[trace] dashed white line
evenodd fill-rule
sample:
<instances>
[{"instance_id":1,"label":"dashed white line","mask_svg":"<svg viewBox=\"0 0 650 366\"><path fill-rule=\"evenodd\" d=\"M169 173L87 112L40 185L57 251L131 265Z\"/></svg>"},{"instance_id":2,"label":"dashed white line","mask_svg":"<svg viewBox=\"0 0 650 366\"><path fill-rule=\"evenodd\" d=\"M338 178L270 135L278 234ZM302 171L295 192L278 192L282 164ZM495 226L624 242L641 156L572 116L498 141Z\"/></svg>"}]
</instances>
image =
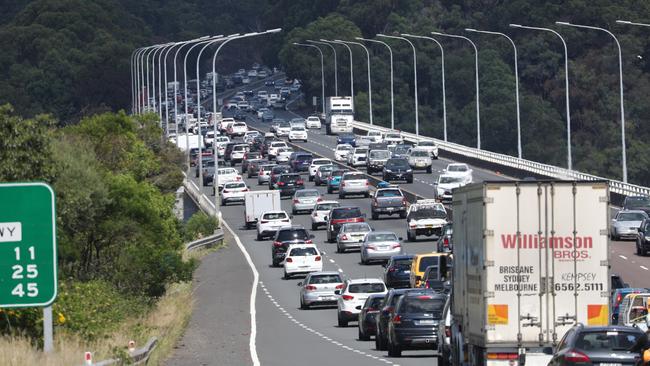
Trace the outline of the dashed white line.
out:
<instances>
[{"instance_id":1,"label":"dashed white line","mask_svg":"<svg viewBox=\"0 0 650 366\"><path fill-rule=\"evenodd\" d=\"M619 257L625 260L629 259L626 257L627 256L619 255Z\"/></svg>"},{"instance_id":2,"label":"dashed white line","mask_svg":"<svg viewBox=\"0 0 650 366\"><path fill-rule=\"evenodd\" d=\"M335 261L333 259L329 259L330 263L335 263Z\"/></svg>"},{"instance_id":3,"label":"dashed white line","mask_svg":"<svg viewBox=\"0 0 650 366\"><path fill-rule=\"evenodd\" d=\"M649 269L648 268L644 266L640 266L640 268L642 268L644 270L648 271Z\"/></svg>"}]
</instances>

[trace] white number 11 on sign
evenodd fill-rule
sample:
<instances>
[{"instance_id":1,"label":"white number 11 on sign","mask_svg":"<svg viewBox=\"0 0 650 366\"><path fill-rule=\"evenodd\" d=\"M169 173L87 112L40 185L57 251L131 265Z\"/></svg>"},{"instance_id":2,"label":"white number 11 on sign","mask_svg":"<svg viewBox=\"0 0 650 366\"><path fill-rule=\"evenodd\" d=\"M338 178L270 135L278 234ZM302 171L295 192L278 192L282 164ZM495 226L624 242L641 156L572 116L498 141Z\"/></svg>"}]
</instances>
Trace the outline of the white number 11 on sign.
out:
<instances>
[{"instance_id":1,"label":"white number 11 on sign","mask_svg":"<svg viewBox=\"0 0 650 366\"><path fill-rule=\"evenodd\" d=\"M30 246L28 249L30 260L34 260L35 258L35 250L33 246ZM20 247L16 247L14 248L16 260L21 260L21 252Z\"/></svg>"}]
</instances>

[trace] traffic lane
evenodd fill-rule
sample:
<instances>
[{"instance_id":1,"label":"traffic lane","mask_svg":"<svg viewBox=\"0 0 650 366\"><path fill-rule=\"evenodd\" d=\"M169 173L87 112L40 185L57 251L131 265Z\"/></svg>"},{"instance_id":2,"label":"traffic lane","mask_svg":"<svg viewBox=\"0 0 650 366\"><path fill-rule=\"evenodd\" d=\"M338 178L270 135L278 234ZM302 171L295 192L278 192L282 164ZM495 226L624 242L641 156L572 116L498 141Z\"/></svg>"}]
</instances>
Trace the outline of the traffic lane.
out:
<instances>
[{"instance_id":1,"label":"traffic lane","mask_svg":"<svg viewBox=\"0 0 650 366\"><path fill-rule=\"evenodd\" d=\"M636 241L611 241L610 248L611 272L619 274L631 287L650 287L650 281L648 280L650 273L650 257L644 257L636 254Z\"/></svg>"},{"instance_id":2,"label":"traffic lane","mask_svg":"<svg viewBox=\"0 0 650 366\"><path fill-rule=\"evenodd\" d=\"M387 353L374 350L374 342L362 342L357 340L356 327L340 328L336 327L336 307L327 308L310 311L299 310L299 288L295 285L302 279L298 278L286 281L282 279L282 269L270 267L271 260L270 251L271 241L267 240L260 242L255 241L256 232L252 230L245 230L237 224L242 222L243 214L242 205L222 207L223 216L226 221L234 224L242 241L247 247L256 266L260 272L260 277L268 291L274 298L292 317L306 326L317 330L326 336L346 346L375 357L384 358ZM324 254L324 270L337 270L350 278L374 277L382 278L382 268L379 264L366 266L359 266L359 253L352 252L344 254L335 253L335 244L326 243L326 235L324 230L312 231L315 236L314 242ZM405 219L370 221L372 227L381 222L381 230L392 230L398 233L405 228ZM432 241L421 241L417 243L405 243L405 251L409 253L431 252L434 244ZM351 198L342 201L346 205L359 206L369 217L369 210L370 204L368 199ZM309 228L311 222L308 215L295 215L291 223ZM405 360L409 357L419 357L434 356L430 351L409 351L404 354ZM265 189L266 185L257 187L255 179L246 179L247 183L251 189ZM290 212L292 202L285 198L282 202L283 209ZM338 199L338 195L328 195L323 187L318 188L324 195L326 199ZM410 364L400 360L399 364L403 365ZM264 326L264 320L260 319L260 326ZM203 192L211 191L211 186Z\"/></svg>"}]
</instances>

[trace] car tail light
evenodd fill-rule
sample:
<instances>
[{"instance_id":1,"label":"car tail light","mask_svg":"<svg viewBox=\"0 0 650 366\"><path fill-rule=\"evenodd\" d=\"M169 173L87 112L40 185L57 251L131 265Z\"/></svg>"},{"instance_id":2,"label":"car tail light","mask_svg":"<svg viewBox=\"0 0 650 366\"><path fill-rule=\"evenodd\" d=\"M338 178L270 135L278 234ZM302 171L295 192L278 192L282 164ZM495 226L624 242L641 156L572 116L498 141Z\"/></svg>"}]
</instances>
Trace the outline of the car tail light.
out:
<instances>
[{"instance_id":1,"label":"car tail light","mask_svg":"<svg viewBox=\"0 0 650 366\"><path fill-rule=\"evenodd\" d=\"M285 259L285 262L292 263L293 262L291 257L289 257Z\"/></svg>"},{"instance_id":2,"label":"car tail light","mask_svg":"<svg viewBox=\"0 0 650 366\"><path fill-rule=\"evenodd\" d=\"M304 184L304 181L301 179L300 179L296 181L296 185L297 184L301 185Z\"/></svg>"},{"instance_id":3,"label":"car tail light","mask_svg":"<svg viewBox=\"0 0 650 366\"><path fill-rule=\"evenodd\" d=\"M327 181L330 181L334 178L331 176L330 175L327 179L329 180Z\"/></svg>"},{"instance_id":4,"label":"car tail light","mask_svg":"<svg viewBox=\"0 0 650 366\"><path fill-rule=\"evenodd\" d=\"M370 249L375 250L377 249L376 246L372 245L368 245L367 248Z\"/></svg>"},{"instance_id":5,"label":"car tail light","mask_svg":"<svg viewBox=\"0 0 650 366\"><path fill-rule=\"evenodd\" d=\"M336 286L335 289L342 289L344 287L343 284L340 284Z\"/></svg>"},{"instance_id":6,"label":"car tail light","mask_svg":"<svg viewBox=\"0 0 650 366\"><path fill-rule=\"evenodd\" d=\"M395 272L396 270L396 268L394 267L389 267L388 270L388 272Z\"/></svg>"},{"instance_id":7,"label":"car tail light","mask_svg":"<svg viewBox=\"0 0 650 366\"><path fill-rule=\"evenodd\" d=\"M391 322L394 324L401 324L401 316L399 315L395 315L392 320Z\"/></svg>"},{"instance_id":8,"label":"car tail light","mask_svg":"<svg viewBox=\"0 0 650 366\"><path fill-rule=\"evenodd\" d=\"M445 237L443 241L443 245L446 247L449 247L449 238L447 237Z\"/></svg>"},{"instance_id":9,"label":"car tail light","mask_svg":"<svg viewBox=\"0 0 650 366\"><path fill-rule=\"evenodd\" d=\"M314 260L317 261L321 261L321 256L316 256Z\"/></svg>"},{"instance_id":10,"label":"car tail light","mask_svg":"<svg viewBox=\"0 0 650 366\"><path fill-rule=\"evenodd\" d=\"M261 220L260 223L263 224L270 222L267 220Z\"/></svg>"},{"instance_id":11,"label":"car tail light","mask_svg":"<svg viewBox=\"0 0 650 366\"><path fill-rule=\"evenodd\" d=\"M322 197L319 197L317 200L317 202L319 202L323 201Z\"/></svg>"},{"instance_id":12,"label":"car tail light","mask_svg":"<svg viewBox=\"0 0 650 366\"><path fill-rule=\"evenodd\" d=\"M487 356L488 359L497 360L517 360L520 356L516 353L488 353ZM588 357L586 362L590 362L589 361ZM580 361L578 362L582 362L584 361Z\"/></svg>"},{"instance_id":13,"label":"car tail light","mask_svg":"<svg viewBox=\"0 0 650 366\"><path fill-rule=\"evenodd\" d=\"M426 283L425 281L425 286L424 287L425 289L429 289L430 287L428 280Z\"/></svg>"},{"instance_id":14,"label":"car tail light","mask_svg":"<svg viewBox=\"0 0 650 366\"><path fill-rule=\"evenodd\" d=\"M341 181L340 184L341 187L345 187L345 182L343 181Z\"/></svg>"},{"instance_id":15,"label":"car tail light","mask_svg":"<svg viewBox=\"0 0 650 366\"><path fill-rule=\"evenodd\" d=\"M398 243L394 244L391 245L392 249L400 248L402 246Z\"/></svg>"},{"instance_id":16,"label":"car tail light","mask_svg":"<svg viewBox=\"0 0 650 366\"><path fill-rule=\"evenodd\" d=\"M282 222L290 222L290 220L288 219L283 219Z\"/></svg>"},{"instance_id":17,"label":"car tail light","mask_svg":"<svg viewBox=\"0 0 650 366\"><path fill-rule=\"evenodd\" d=\"M353 300L354 298L354 296L350 295L346 295L348 294L344 295L343 294L342 299L347 301L348 300Z\"/></svg>"},{"instance_id":18,"label":"car tail light","mask_svg":"<svg viewBox=\"0 0 650 366\"><path fill-rule=\"evenodd\" d=\"M312 214L313 217L317 217L317 213L315 210Z\"/></svg>"},{"instance_id":19,"label":"car tail light","mask_svg":"<svg viewBox=\"0 0 650 366\"><path fill-rule=\"evenodd\" d=\"M410 224L409 227L412 228L416 228L417 225L415 224Z\"/></svg>"},{"instance_id":20,"label":"car tail light","mask_svg":"<svg viewBox=\"0 0 650 366\"><path fill-rule=\"evenodd\" d=\"M309 239L304 242L307 244L313 244L313 241L310 239Z\"/></svg>"},{"instance_id":21,"label":"car tail light","mask_svg":"<svg viewBox=\"0 0 650 366\"><path fill-rule=\"evenodd\" d=\"M445 336L447 337L451 337L451 327L447 326L445 326Z\"/></svg>"},{"instance_id":22,"label":"car tail light","mask_svg":"<svg viewBox=\"0 0 650 366\"><path fill-rule=\"evenodd\" d=\"M406 197L405 199L404 197L402 201L405 206L407 203Z\"/></svg>"},{"instance_id":23,"label":"car tail light","mask_svg":"<svg viewBox=\"0 0 650 366\"><path fill-rule=\"evenodd\" d=\"M277 182L277 185L280 186L284 186L285 183L283 182Z\"/></svg>"},{"instance_id":24,"label":"car tail light","mask_svg":"<svg viewBox=\"0 0 650 366\"><path fill-rule=\"evenodd\" d=\"M237 176L236 179L237 181L241 181L242 177L241 176Z\"/></svg>"},{"instance_id":25,"label":"car tail light","mask_svg":"<svg viewBox=\"0 0 650 366\"><path fill-rule=\"evenodd\" d=\"M282 246L282 242L278 241L274 241L273 244L273 246L277 247L281 247Z\"/></svg>"},{"instance_id":26,"label":"car tail light","mask_svg":"<svg viewBox=\"0 0 650 366\"><path fill-rule=\"evenodd\" d=\"M590 358L586 355L585 354L574 349L567 352L564 357L565 360L570 363L587 363L591 362Z\"/></svg>"},{"instance_id":27,"label":"car tail light","mask_svg":"<svg viewBox=\"0 0 650 366\"><path fill-rule=\"evenodd\" d=\"M348 240L348 238L346 234L344 234L341 236L341 240Z\"/></svg>"},{"instance_id":28,"label":"car tail light","mask_svg":"<svg viewBox=\"0 0 650 366\"><path fill-rule=\"evenodd\" d=\"M306 287L305 285L305 290L308 291L313 291L317 290L317 287L313 285L307 285Z\"/></svg>"},{"instance_id":29,"label":"car tail light","mask_svg":"<svg viewBox=\"0 0 650 366\"><path fill-rule=\"evenodd\" d=\"M369 186L369 182L367 180L365 183L366 186Z\"/></svg>"},{"instance_id":30,"label":"car tail light","mask_svg":"<svg viewBox=\"0 0 650 366\"><path fill-rule=\"evenodd\" d=\"M301 202L297 199L295 199L294 198L293 203L299 203Z\"/></svg>"}]
</instances>

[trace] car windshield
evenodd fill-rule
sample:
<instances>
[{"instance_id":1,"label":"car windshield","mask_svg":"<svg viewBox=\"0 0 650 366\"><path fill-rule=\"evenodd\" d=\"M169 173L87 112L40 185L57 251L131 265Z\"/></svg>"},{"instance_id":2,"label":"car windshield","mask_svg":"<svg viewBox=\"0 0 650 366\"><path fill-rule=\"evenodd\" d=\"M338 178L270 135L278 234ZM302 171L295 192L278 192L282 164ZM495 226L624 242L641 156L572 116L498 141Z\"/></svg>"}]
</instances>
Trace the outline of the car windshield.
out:
<instances>
[{"instance_id":1,"label":"car windshield","mask_svg":"<svg viewBox=\"0 0 650 366\"><path fill-rule=\"evenodd\" d=\"M301 126L294 126L290 129L292 129L292 131L305 131L305 128Z\"/></svg>"},{"instance_id":2,"label":"car windshield","mask_svg":"<svg viewBox=\"0 0 650 366\"><path fill-rule=\"evenodd\" d=\"M597 331L588 331L579 333L574 347L584 351L597 352L623 351L627 350L634 345L640 336L645 336L641 333L624 331L619 330L615 331L605 330L601 330Z\"/></svg>"},{"instance_id":3,"label":"car windshield","mask_svg":"<svg viewBox=\"0 0 650 366\"><path fill-rule=\"evenodd\" d=\"M334 170L335 166L333 165L323 165L318 168L318 171L323 172L329 172Z\"/></svg>"},{"instance_id":4,"label":"car windshield","mask_svg":"<svg viewBox=\"0 0 650 366\"><path fill-rule=\"evenodd\" d=\"M235 169L231 168L227 168L225 169L219 169L218 172L219 175L236 175L237 173L237 171Z\"/></svg>"},{"instance_id":5,"label":"car windshield","mask_svg":"<svg viewBox=\"0 0 650 366\"><path fill-rule=\"evenodd\" d=\"M439 257L437 256L431 256L429 257L425 257L421 258L418 269L419 272L424 272L428 266L438 266L439 264Z\"/></svg>"},{"instance_id":6,"label":"car windshield","mask_svg":"<svg viewBox=\"0 0 650 366\"><path fill-rule=\"evenodd\" d=\"M445 211L441 209L432 207L428 207L424 208L421 207L416 210L411 210L409 215L409 219L413 219L420 220L418 219L439 218L446 218L447 215Z\"/></svg>"},{"instance_id":7,"label":"car windshield","mask_svg":"<svg viewBox=\"0 0 650 366\"><path fill-rule=\"evenodd\" d=\"M646 197L628 197L625 201L625 206L629 208L630 207L646 207L650 206L650 198Z\"/></svg>"},{"instance_id":8,"label":"car windshield","mask_svg":"<svg viewBox=\"0 0 650 366\"><path fill-rule=\"evenodd\" d=\"M343 230L346 232L367 232L371 230L370 226L366 223L355 223L353 224L347 224L345 225Z\"/></svg>"},{"instance_id":9,"label":"car windshield","mask_svg":"<svg viewBox=\"0 0 650 366\"><path fill-rule=\"evenodd\" d=\"M447 171L452 172L464 172L468 170L467 166L463 165L450 165L447 170Z\"/></svg>"},{"instance_id":10,"label":"car windshield","mask_svg":"<svg viewBox=\"0 0 650 366\"><path fill-rule=\"evenodd\" d=\"M272 213L266 213L263 215L262 220L282 220L287 218L287 214L283 212L276 212Z\"/></svg>"},{"instance_id":11,"label":"car windshield","mask_svg":"<svg viewBox=\"0 0 650 366\"><path fill-rule=\"evenodd\" d=\"M287 147L286 143L284 142L272 142L271 145L271 147Z\"/></svg>"},{"instance_id":12,"label":"car windshield","mask_svg":"<svg viewBox=\"0 0 650 366\"><path fill-rule=\"evenodd\" d=\"M312 247L306 247L304 248L293 248L290 253L289 256L314 256L318 255L318 253L316 249Z\"/></svg>"},{"instance_id":13,"label":"car windshield","mask_svg":"<svg viewBox=\"0 0 650 366\"><path fill-rule=\"evenodd\" d=\"M344 180L365 180L366 178L363 174L359 173L350 173L352 174L347 174L344 176Z\"/></svg>"},{"instance_id":14,"label":"car windshield","mask_svg":"<svg viewBox=\"0 0 650 366\"><path fill-rule=\"evenodd\" d=\"M337 203L321 203L323 204L318 204L315 209L317 211L328 211L332 209L333 208L339 207L339 204Z\"/></svg>"},{"instance_id":15,"label":"car windshield","mask_svg":"<svg viewBox=\"0 0 650 366\"><path fill-rule=\"evenodd\" d=\"M290 128L291 126L289 122L281 122L279 125L279 127L284 128Z\"/></svg>"},{"instance_id":16,"label":"car windshield","mask_svg":"<svg viewBox=\"0 0 650 366\"><path fill-rule=\"evenodd\" d=\"M245 188L246 187L245 183L241 182L238 182L234 183L229 183L225 184L225 189L226 189Z\"/></svg>"},{"instance_id":17,"label":"car windshield","mask_svg":"<svg viewBox=\"0 0 650 366\"><path fill-rule=\"evenodd\" d=\"M396 154L403 154L407 153L409 148L405 146L401 147L399 147L395 148L393 153Z\"/></svg>"},{"instance_id":18,"label":"car windshield","mask_svg":"<svg viewBox=\"0 0 650 366\"><path fill-rule=\"evenodd\" d=\"M396 159L394 160L389 160L387 164L386 165L387 168L394 169L408 169L409 167L408 163L406 160L400 159Z\"/></svg>"},{"instance_id":19,"label":"car windshield","mask_svg":"<svg viewBox=\"0 0 650 366\"><path fill-rule=\"evenodd\" d=\"M310 161L314 158L310 155L299 155L294 159L297 161Z\"/></svg>"},{"instance_id":20,"label":"car windshield","mask_svg":"<svg viewBox=\"0 0 650 366\"><path fill-rule=\"evenodd\" d=\"M454 183L458 183L462 182L462 178L457 177L445 176L440 176L439 179L439 183L443 184Z\"/></svg>"},{"instance_id":21,"label":"car windshield","mask_svg":"<svg viewBox=\"0 0 650 366\"><path fill-rule=\"evenodd\" d=\"M641 221L646 217L644 214L640 213L620 213L617 219L619 221Z\"/></svg>"},{"instance_id":22,"label":"car windshield","mask_svg":"<svg viewBox=\"0 0 650 366\"><path fill-rule=\"evenodd\" d=\"M397 236L393 233L372 233L374 234L369 234L367 238L367 241L371 242L384 241L398 241L398 240Z\"/></svg>"},{"instance_id":23,"label":"car windshield","mask_svg":"<svg viewBox=\"0 0 650 366\"><path fill-rule=\"evenodd\" d=\"M351 145L338 145L337 148L337 150L342 150L349 151L353 149Z\"/></svg>"},{"instance_id":24,"label":"car windshield","mask_svg":"<svg viewBox=\"0 0 650 366\"><path fill-rule=\"evenodd\" d=\"M383 189L377 191L377 197L402 197L402 192L398 189Z\"/></svg>"},{"instance_id":25,"label":"car windshield","mask_svg":"<svg viewBox=\"0 0 650 366\"><path fill-rule=\"evenodd\" d=\"M316 159L311 163L314 165L327 165L331 164L331 161L327 159Z\"/></svg>"},{"instance_id":26,"label":"car windshield","mask_svg":"<svg viewBox=\"0 0 650 366\"><path fill-rule=\"evenodd\" d=\"M332 215L332 219L341 219L356 218L361 216L361 212L359 208L357 207L351 207L349 208L342 208L333 210Z\"/></svg>"},{"instance_id":27,"label":"car windshield","mask_svg":"<svg viewBox=\"0 0 650 366\"><path fill-rule=\"evenodd\" d=\"M356 148L354 152L354 154L366 154L368 153L368 149L366 148Z\"/></svg>"},{"instance_id":28,"label":"car windshield","mask_svg":"<svg viewBox=\"0 0 650 366\"><path fill-rule=\"evenodd\" d=\"M442 297L437 297L426 295L419 296L408 296L403 299L399 309L399 313L433 313L435 318L440 318L446 300Z\"/></svg>"},{"instance_id":29,"label":"car windshield","mask_svg":"<svg viewBox=\"0 0 650 366\"><path fill-rule=\"evenodd\" d=\"M410 155L414 157L428 157L429 155L429 153L425 151L417 150L413 151L412 151Z\"/></svg>"},{"instance_id":30,"label":"car windshield","mask_svg":"<svg viewBox=\"0 0 650 366\"><path fill-rule=\"evenodd\" d=\"M381 151L372 151L370 155L371 158L378 159L386 159L390 158L391 155L389 151L383 151L379 150Z\"/></svg>"},{"instance_id":31,"label":"car windshield","mask_svg":"<svg viewBox=\"0 0 650 366\"><path fill-rule=\"evenodd\" d=\"M319 197L320 195L319 191L315 190L299 190L301 191L297 191L295 194L296 197Z\"/></svg>"},{"instance_id":32,"label":"car windshield","mask_svg":"<svg viewBox=\"0 0 650 366\"><path fill-rule=\"evenodd\" d=\"M236 127L245 127L247 126L246 123L238 122L235 123L231 126Z\"/></svg>"},{"instance_id":33,"label":"car windshield","mask_svg":"<svg viewBox=\"0 0 650 366\"><path fill-rule=\"evenodd\" d=\"M260 156L261 156L259 152L249 152L247 156L248 159L253 159L260 158Z\"/></svg>"},{"instance_id":34,"label":"car windshield","mask_svg":"<svg viewBox=\"0 0 650 366\"><path fill-rule=\"evenodd\" d=\"M290 230L280 230L278 234L277 240L283 242L281 241L303 240L308 240L309 236L306 230L304 229L292 229Z\"/></svg>"},{"instance_id":35,"label":"car windshield","mask_svg":"<svg viewBox=\"0 0 650 366\"><path fill-rule=\"evenodd\" d=\"M383 283L364 283L360 284L350 284L348 291L350 293L379 293L385 291L385 287Z\"/></svg>"},{"instance_id":36,"label":"car windshield","mask_svg":"<svg viewBox=\"0 0 650 366\"><path fill-rule=\"evenodd\" d=\"M342 281L340 275L334 274L329 274L327 275L313 275L310 277L309 284L320 284L341 283Z\"/></svg>"},{"instance_id":37,"label":"car windshield","mask_svg":"<svg viewBox=\"0 0 650 366\"><path fill-rule=\"evenodd\" d=\"M261 168L259 169L262 169L264 171L269 171L276 165L263 165L259 167Z\"/></svg>"}]
</instances>

